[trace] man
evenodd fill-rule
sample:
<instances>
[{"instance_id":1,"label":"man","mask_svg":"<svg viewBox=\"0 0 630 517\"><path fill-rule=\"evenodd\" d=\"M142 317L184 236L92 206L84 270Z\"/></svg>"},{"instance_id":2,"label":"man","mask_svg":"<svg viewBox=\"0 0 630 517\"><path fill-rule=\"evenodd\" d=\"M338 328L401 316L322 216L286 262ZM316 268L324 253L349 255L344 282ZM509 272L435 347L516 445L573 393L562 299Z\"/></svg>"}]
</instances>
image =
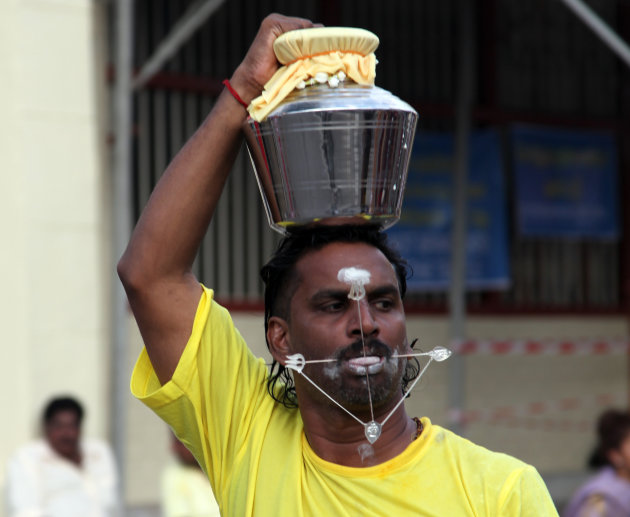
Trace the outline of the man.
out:
<instances>
[{"instance_id":1,"label":"man","mask_svg":"<svg viewBox=\"0 0 630 517\"><path fill-rule=\"evenodd\" d=\"M410 353L402 301L406 285L404 263L387 247L384 234L369 226L344 226L299 230L283 242L278 252L262 272L266 285L266 338L276 365L270 377L263 361L255 359L232 324L228 312L213 301L212 291L200 285L191 272L191 266L241 142L240 129L247 113L241 104L251 102L278 67L272 48L273 40L285 31L314 26L308 20L273 15L265 19L247 55L230 80L233 93L224 90L207 119L171 163L152 194L118 268L145 345L132 377L132 392L158 413L195 455L210 480L223 515L306 515L329 516L372 515L518 515L541 516L558 515L536 470L512 458L484 450L423 419L411 419L401 402L404 385L409 379L406 355ZM366 275L365 294L356 301L348 299L350 286L339 274L350 267ZM372 444L366 439L366 422L382 423L381 433ZM301 373L288 376L285 370L301 357L307 361Z\"/></svg>"},{"instance_id":2,"label":"man","mask_svg":"<svg viewBox=\"0 0 630 517\"><path fill-rule=\"evenodd\" d=\"M220 517L220 512L207 477L203 472L192 453L171 433L171 449L175 457L176 462L167 466L162 475L162 509L163 517Z\"/></svg>"},{"instance_id":3,"label":"man","mask_svg":"<svg viewBox=\"0 0 630 517\"><path fill-rule=\"evenodd\" d=\"M35 441L20 448L9 461L7 471L7 485L6 500L9 517L102 517L114 515L116 500L116 471L110 448L103 442L92 439L81 439L81 427L84 411L79 402L70 396L51 399L43 412L43 427L44 439Z\"/></svg>"}]
</instances>

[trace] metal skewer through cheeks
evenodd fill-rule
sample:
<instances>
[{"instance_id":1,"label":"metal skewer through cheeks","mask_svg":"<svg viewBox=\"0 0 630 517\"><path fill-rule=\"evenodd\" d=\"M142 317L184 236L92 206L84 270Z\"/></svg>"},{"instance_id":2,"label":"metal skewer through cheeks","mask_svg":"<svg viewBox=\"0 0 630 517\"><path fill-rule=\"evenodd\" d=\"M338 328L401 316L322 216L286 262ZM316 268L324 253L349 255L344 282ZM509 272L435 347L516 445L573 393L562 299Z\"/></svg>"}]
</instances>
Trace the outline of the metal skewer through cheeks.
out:
<instances>
[{"instance_id":1,"label":"metal skewer through cheeks","mask_svg":"<svg viewBox=\"0 0 630 517\"><path fill-rule=\"evenodd\" d=\"M306 360L302 354L294 354L287 357L285 366L301 375L324 395L345 412L364 427L365 436L369 443L373 444L381 435L382 427L403 402L406 397L415 386L433 361L442 362L450 357L451 351L438 345L432 351L408 354L393 354L391 358L402 358L427 356L429 360L412 383L398 403L383 420L381 423L375 422L368 369L366 367L366 381L370 407L371 421L364 422L349 411L327 393L306 375L303 370L306 364L311 364L337 361L337 359ZM369 283L370 275L368 271L358 268L350 267L341 269L338 274L338 279L350 285L348 298L357 301L358 316L364 357L367 356L365 341L361 317L361 300L366 296L365 284Z\"/></svg>"}]
</instances>

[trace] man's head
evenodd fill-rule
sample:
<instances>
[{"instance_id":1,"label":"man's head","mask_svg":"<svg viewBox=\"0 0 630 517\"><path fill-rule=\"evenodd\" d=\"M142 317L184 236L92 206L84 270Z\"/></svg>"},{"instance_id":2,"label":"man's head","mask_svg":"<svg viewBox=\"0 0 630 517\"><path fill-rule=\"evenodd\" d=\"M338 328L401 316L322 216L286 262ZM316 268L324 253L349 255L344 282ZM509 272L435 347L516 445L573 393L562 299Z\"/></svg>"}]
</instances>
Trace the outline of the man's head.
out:
<instances>
[{"instance_id":1,"label":"man's head","mask_svg":"<svg viewBox=\"0 0 630 517\"><path fill-rule=\"evenodd\" d=\"M349 288L336 282L337 268L358 266L362 261L376 273L375 282L371 283L363 306L379 304L396 305L396 311L389 311L387 315L379 309L376 314L383 317L383 324L370 335L370 311L364 312L366 345L380 348L379 356L386 349L379 342L377 334L384 334L388 340L406 342L402 299L406 291L407 264L397 252L388 246L385 234L376 227L368 225L356 226L328 226L293 230L280 244L274 256L262 269L261 275L265 283L265 326L267 343L270 348L270 323L282 318L293 331L293 343L297 348L303 342L318 340L323 353L354 354L361 343L361 336L355 321L351 321L356 312L356 302L343 323L328 314L318 315L317 303L348 304L347 295ZM289 407L296 407L297 401L292 378L278 360L274 359L268 385L269 392L277 400ZM405 384L417 375L417 363L410 362L403 378ZM323 297L328 293L337 299L324 302ZM389 346L403 346L398 342L391 342ZM387 302L376 296L388 297ZM296 292L300 294L299 299L294 300ZM378 288L379 292L371 292L372 288ZM403 318L392 318L393 313Z\"/></svg>"},{"instance_id":2,"label":"man's head","mask_svg":"<svg viewBox=\"0 0 630 517\"><path fill-rule=\"evenodd\" d=\"M51 400L46 406L43 413L43 428L45 437L53 450L63 457L75 461L79 455L79 442L82 422L84 411L80 403L72 397L59 397Z\"/></svg>"}]
</instances>

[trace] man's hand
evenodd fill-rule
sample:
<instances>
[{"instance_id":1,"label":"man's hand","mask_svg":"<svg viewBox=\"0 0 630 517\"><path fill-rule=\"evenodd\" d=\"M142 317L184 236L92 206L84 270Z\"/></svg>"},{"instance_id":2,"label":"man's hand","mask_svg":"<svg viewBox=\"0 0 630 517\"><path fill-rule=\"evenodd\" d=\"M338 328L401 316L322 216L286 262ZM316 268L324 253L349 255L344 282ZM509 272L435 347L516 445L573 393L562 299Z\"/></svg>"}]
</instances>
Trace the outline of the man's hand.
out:
<instances>
[{"instance_id":1,"label":"man's hand","mask_svg":"<svg viewBox=\"0 0 630 517\"><path fill-rule=\"evenodd\" d=\"M273 50L273 44L276 38L287 31L320 26L322 24L314 24L308 19L288 17L278 14L271 14L264 19L257 34L244 59L231 78L231 84L244 100L248 103L262 92L265 84L280 66Z\"/></svg>"}]
</instances>

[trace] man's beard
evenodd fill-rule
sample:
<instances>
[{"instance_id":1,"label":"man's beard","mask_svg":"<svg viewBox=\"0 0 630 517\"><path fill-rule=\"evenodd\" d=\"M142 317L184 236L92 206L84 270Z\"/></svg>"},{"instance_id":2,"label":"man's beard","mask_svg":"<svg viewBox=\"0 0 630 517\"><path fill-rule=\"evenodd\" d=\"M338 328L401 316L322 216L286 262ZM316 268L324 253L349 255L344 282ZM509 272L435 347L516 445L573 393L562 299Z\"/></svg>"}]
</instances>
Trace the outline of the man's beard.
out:
<instances>
[{"instance_id":1,"label":"man's beard","mask_svg":"<svg viewBox=\"0 0 630 517\"><path fill-rule=\"evenodd\" d=\"M362 340L358 340L348 346L337 351L333 358L337 361L322 365L311 365L310 371L305 371L321 389L346 409L353 411L370 411L370 401L374 410L386 404L395 397L397 401L402 394L402 377L404 373L406 359L392 358L393 351L386 345L375 337L365 342L365 355L384 357L384 363L381 371L369 376L369 395L368 391L368 382L365 375L351 374L344 370L343 365L349 358L364 357L364 345Z\"/></svg>"}]
</instances>

